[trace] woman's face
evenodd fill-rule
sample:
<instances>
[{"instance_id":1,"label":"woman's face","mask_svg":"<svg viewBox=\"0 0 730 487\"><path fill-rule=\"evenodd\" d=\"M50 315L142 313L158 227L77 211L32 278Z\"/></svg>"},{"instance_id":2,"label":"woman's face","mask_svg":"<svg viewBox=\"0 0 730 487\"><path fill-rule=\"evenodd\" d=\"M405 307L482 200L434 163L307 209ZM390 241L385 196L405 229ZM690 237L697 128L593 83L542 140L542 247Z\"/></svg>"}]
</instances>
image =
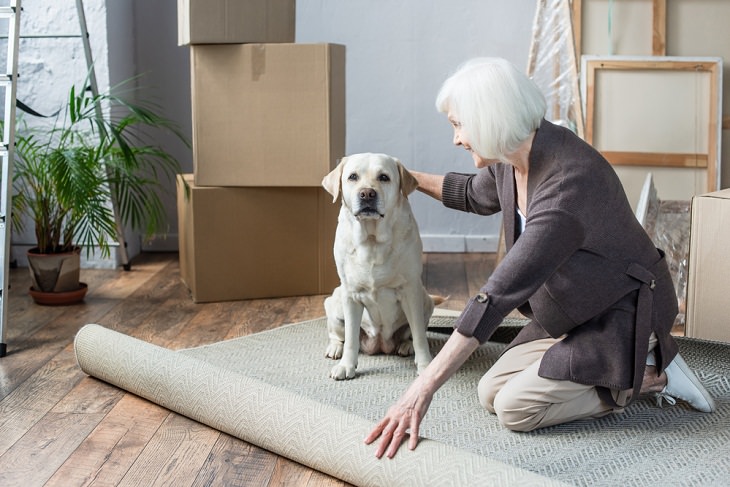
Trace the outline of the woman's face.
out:
<instances>
[{"instance_id":1,"label":"woman's face","mask_svg":"<svg viewBox=\"0 0 730 487\"><path fill-rule=\"evenodd\" d=\"M484 159L473 150L469 140L463 130L461 122L458 119L450 110L447 115L449 121L453 127L454 133L453 143L457 146L462 146L465 150L469 151L476 167L481 169L496 162L495 160Z\"/></svg>"}]
</instances>

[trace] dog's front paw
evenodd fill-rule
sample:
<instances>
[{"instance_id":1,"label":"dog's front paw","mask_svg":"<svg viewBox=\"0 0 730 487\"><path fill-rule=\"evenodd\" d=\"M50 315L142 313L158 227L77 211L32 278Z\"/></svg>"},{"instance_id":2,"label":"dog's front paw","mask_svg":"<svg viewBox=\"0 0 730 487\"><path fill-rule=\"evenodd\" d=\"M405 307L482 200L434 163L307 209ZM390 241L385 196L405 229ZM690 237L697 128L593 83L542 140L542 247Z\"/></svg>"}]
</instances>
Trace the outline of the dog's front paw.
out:
<instances>
[{"instance_id":1,"label":"dog's front paw","mask_svg":"<svg viewBox=\"0 0 730 487\"><path fill-rule=\"evenodd\" d=\"M344 345L343 342L335 340L330 340L326 350L326 357L333 359L339 359L342 357Z\"/></svg>"},{"instance_id":2,"label":"dog's front paw","mask_svg":"<svg viewBox=\"0 0 730 487\"><path fill-rule=\"evenodd\" d=\"M417 371L420 375L427 367L430 363L432 359L430 355L425 356L421 357L416 357L415 362L417 367Z\"/></svg>"},{"instance_id":3,"label":"dog's front paw","mask_svg":"<svg viewBox=\"0 0 730 487\"><path fill-rule=\"evenodd\" d=\"M342 380L351 379L356 376L356 365L352 365L344 364L341 362L332 368L330 373L330 377L335 380Z\"/></svg>"},{"instance_id":4,"label":"dog's front paw","mask_svg":"<svg viewBox=\"0 0 730 487\"><path fill-rule=\"evenodd\" d=\"M412 340L406 340L398 346L397 352L399 356L406 357L411 355L414 353L414 349Z\"/></svg>"}]
</instances>

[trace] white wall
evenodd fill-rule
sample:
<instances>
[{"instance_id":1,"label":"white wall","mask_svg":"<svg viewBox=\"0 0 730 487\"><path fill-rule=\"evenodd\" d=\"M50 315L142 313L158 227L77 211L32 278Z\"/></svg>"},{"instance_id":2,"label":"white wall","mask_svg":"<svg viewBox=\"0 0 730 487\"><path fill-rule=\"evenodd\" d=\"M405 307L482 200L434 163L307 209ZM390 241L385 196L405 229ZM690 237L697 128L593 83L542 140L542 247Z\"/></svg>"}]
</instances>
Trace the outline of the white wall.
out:
<instances>
[{"instance_id":1,"label":"white wall","mask_svg":"<svg viewBox=\"0 0 730 487\"><path fill-rule=\"evenodd\" d=\"M177 19L176 0L124 0L134 5L135 19L134 31L132 37L134 41L134 58L136 62L136 73L140 75L141 94L163 107L165 116L177 122L181 130L190 140L192 131L190 88L190 69L189 48L177 46ZM170 224L168 234L143 244L144 250L178 250L177 228L176 189L173 181L168 190L160 194L167 209ZM192 154L190 149L169 133L159 133L159 141L181 164L185 172L193 172Z\"/></svg>"},{"instance_id":2,"label":"white wall","mask_svg":"<svg viewBox=\"0 0 730 487\"><path fill-rule=\"evenodd\" d=\"M87 68L81 38L72 36L80 36L80 28L74 0L23 0L21 18L19 54L18 98L41 113L48 114L55 112L65 103L68 92L72 84L82 85L87 73ZM106 8L104 0L85 0L85 9L93 56L98 61L95 66L100 89L105 89L109 83L107 31L106 20ZM29 123L36 123L36 119L23 115ZM3 41L3 62L5 58L5 41Z\"/></svg>"},{"instance_id":3,"label":"white wall","mask_svg":"<svg viewBox=\"0 0 730 487\"><path fill-rule=\"evenodd\" d=\"M435 110L434 100L442 82L466 59L477 56L499 56L507 58L519 67L526 67L535 8L535 0L477 0L465 1L429 0L299 0L297 4L297 42L339 42L347 46L347 152L385 152L398 157L411 169L439 173L450 171L474 172L472 160L466 152L453 146L451 129L445 117ZM418 192L411 199L427 251L494 251L497 246L501 216L486 218L452 211Z\"/></svg>"},{"instance_id":4,"label":"white wall","mask_svg":"<svg viewBox=\"0 0 730 487\"><path fill-rule=\"evenodd\" d=\"M475 56L503 56L521 67L526 65L535 5L535 0L298 0L297 5L297 42L337 42L347 46L347 153L376 151L394 154L412 169L435 172L474 170L471 159L464 151L453 147L450 127L444 116L435 111L434 100L441 83L462 61ZM176 46L176 2L172 0L85 0L86 12L101 90L138 73L147 99L153 99L190 136L190 86L188 48ZM21 44L19 97L40 111L51 112L62 103L71 80L83 80L85 65L80 40L28 40ZM411 198L427 251L496 250L501 217L486 218L452 212L419 193ZM24 0L22 34L34 34L45 31L78 33L74 0ZM165 197L170 221L168 238L142 244L145 249L158 250L177 249L177 225L173 183ZM192 171L191 151L170 138L160 139L181 161L186 171Z\"/></svg>"},{"instance_id":5,"label":"white wall","mask_svg":"<svg viewBox=\"0 0 730 487\"><path fill-rule=\"evenodd\" d=\"M84 52L75 0L23 0L22 5L18 65L17 99L44 115L52 115L65 105L72 84L81 89L89 73ZM87 25L90 36L92 55L95 60L95 70L100 91L109 87L109 47L107 41L107 8L104 0L85 0L85 7ZM17 260L20 265L26 265L25 251L34 244L33 229L29 224L24 233L12 235L11 259ZM40 125L52 122L52 118L36 118L18 110L18 119L30 125ZM84 263L86 267L110 267L115 266L116 258L102 260L93 256ZM3 67L6 60L7 40L3 39L0 48ZM7 22L2 22L2 35L7 36Z\"/></svg>"}]
</instances>

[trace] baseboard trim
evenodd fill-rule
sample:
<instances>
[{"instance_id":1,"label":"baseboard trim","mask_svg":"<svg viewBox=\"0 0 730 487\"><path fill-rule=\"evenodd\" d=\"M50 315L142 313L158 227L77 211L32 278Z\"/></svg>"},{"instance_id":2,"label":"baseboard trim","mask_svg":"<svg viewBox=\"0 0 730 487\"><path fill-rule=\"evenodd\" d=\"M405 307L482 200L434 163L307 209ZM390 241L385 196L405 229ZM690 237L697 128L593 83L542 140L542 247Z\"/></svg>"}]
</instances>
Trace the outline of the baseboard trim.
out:
<instances>
[{"instance_id":1,"label":"baseboard trim","mask_svg":"<svg viewBox=\"0 0 730 487\"><path fill-rule=\"evenodd\" d=\"M84 248L81 252L81 261L80 263L81 269L115 269L123 265L118 244L114 243L110 243L110 257L103 257L98 249L94 249L88 256ZM27 251L35 245L28 244L12 244L10 254L12 262L19 267L28 267ZM131 259L135 255L127 255Z\"/></svg>"},{"instance_id":2,"label":"baseboard trim","mask_svg":"<svg viewBox=\"0 0 730 487\"><path fill-rule=\"evenodd\" d=\"M141 250L148 252L175 252L179 251L179 237L178 233L170 233L162 235L155 235L147 241L142 241Z\"/></svg>"},{"instance_id":3,"label":"baseboard trim","mask_svg":"<svg viewBox=\"0 0 730 487\"><path fill-rule=\"evenodd\" d=\"M421 236L424 252L445 253L486 252L497 252L499 236L483 235L470 236L460 235L444 235L430 234ZM178 234L168 234L164 236L159 236L142 243L141 250L147 252L179 252L179 245ZM112 248L112 259L100 259L98 255L94 255L85 262L82 258L82 267L89 268L114 268L119 266L118 249ZM13 245L13 255L20 266L27 266L25 254L30 245Z\"/></svg>"},{"instance_id":4,"label":"baseboard trim","mask_svg":"<svg viewBox=\"0 0 730 487\"><path fill-rule=\"evenodd\" d=\"M499 239L499 235L477 235L473 236L467 235L437 235L432 234L421 236L424 252L464 253L471 252L496 252L498 247Z\"/></svg>"}]
</instances>

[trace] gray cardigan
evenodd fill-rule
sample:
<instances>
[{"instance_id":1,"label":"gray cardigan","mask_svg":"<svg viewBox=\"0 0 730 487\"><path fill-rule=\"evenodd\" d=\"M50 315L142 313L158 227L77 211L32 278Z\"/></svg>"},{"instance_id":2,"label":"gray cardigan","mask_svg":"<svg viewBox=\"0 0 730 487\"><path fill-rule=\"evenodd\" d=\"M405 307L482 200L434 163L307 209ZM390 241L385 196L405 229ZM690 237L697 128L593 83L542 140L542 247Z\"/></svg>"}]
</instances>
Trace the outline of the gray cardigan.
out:
<instances>
[{"instance_id":1,"label":"gray cardigan","mask_svg":"<svg viewBox=\"0 0 730 487\"><path fill-rule=\"evenodd\" d=\"M508 313L517 308L531 319L510 346L539 338L568 336L545 353L539 372L541 376L622 390L641 386L649 334L653 331L658 336L657 363L660 371L675 357L677 346L670 333L677 311L676 295L665 260L634 216L622 186L613 168L597 151L568 130L543 120L535 136L529 157L526 228L519 238L515 239L515 216L516 194L513 166L502 163L491 165L475 174L448 173L443 181L442 200L446 207L486 215L502 211L507 252L478 295L470 299L455 326L461 334L486 341Z\"/></svg>"}]
</instances>

